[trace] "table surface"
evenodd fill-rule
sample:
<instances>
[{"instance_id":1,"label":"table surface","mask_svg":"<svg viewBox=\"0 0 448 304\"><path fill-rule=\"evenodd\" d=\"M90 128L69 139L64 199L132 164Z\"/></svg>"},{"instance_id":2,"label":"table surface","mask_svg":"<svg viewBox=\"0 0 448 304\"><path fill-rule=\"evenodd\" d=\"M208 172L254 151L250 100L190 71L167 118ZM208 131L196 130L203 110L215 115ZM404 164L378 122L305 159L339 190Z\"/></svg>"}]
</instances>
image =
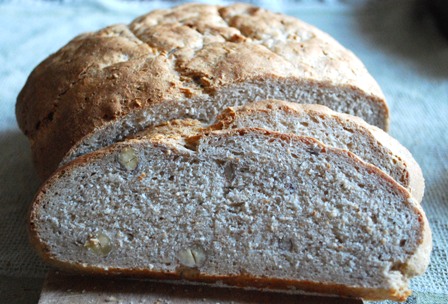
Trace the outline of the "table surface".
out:
<instances>
[{"instance_id":1,"label":"table surface","mask_svg":"<svg viewBox=\"0 0 448 304\"><path fill-rule=\"evenodd\" d=\"M45 281L40 298L39 304L60 304L83 303L139 303L199 304L207 304L211 303L228 304L280 303L285 304L296 303L319 304L363 304L362 300L292 294L273 292L263 292L252 290L245 290L233 288L211 287L200 285L173 284L165 282L146 280L135 280L111 278L85 277L62 273L55 271L50 271Z\"/></svg>"},{"instance_id":2,"label":"table surface","mask_svg":"<svg viewBox=\"0 0 448 304\"><path fill-rule=\"evenodd\" d=\"M434 246L429 267L425 275L411 280L411 286L415 293L407 303L448 303L448 131L448 42L438 33L430 19L421 6L421 1L403 0L366 1L340 0L304 0L296 2L284 1L261 1L260 5L273 10L296 16L326 31L357 55L381 86L389 103L391 112L391 134L410 150L421 166L426 180L425 196L422 204L427 214L433 232ZM169 1L109 1L103 0L75 1L0 1L0 218L0 298L9 303L37 303L43 281L48 269L38 258L28 243L26 228L26 216L28 208L39 183L31 161L29 143L17 126L14 110L16 98L32 69L47 56L58 49L80 32L95 30L113 23L127 23L137 16L152 9L172 6Z\"/></svg>"}]
</instances>

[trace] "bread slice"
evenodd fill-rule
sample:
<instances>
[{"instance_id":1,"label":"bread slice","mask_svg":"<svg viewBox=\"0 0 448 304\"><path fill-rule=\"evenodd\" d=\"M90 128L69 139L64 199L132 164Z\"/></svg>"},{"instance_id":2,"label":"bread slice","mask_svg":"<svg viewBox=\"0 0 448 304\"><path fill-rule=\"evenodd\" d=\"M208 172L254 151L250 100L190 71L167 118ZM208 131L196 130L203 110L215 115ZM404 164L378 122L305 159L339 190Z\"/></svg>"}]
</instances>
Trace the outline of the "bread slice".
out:
<instances>
[{"instance_id":1,"label":"bread slice","mask_svg":"<svg viewBox=\"0 0 448 304\"><path fill-rule=\"evenodd\" d=\"M140 139L147 138L167 139L171 138L175 140L187 135L202 132L207 132L211 130L218 130L242 128L258 128L303 136L313 137L326 145L350 151L368 163L376 166L392 177L408 190L418 202L422 201L424 190L424 178L420 167L413 157L411 153L396 140L380 129L367 123L361 119L347 114L338 113L320 105L302 105L295 103L277 100L265 100L239 107L229 108L222 112L211 126L204 124L199 121L190 119L169 121L154 127L148 128L132 137ZM75 150L71 150L61 163L65 164L74 159Z\"/></svg>"},{"instance_id":2,"label":"bread slice","mask_svg":"<svg viewBox=\"0 0 448 304\"><path fill-rule=\"evenodd\" d=\"M241 107L227 109L217 119L217 125L211 128L229 129L236 128L261 128L286 133L291 133L301 136L313 137L327 145L351 151L365 161L378 167L408 189L418 202L422 201L424 190L424 181L422 170L409 151L396 140L379 128L368 124L360 118L335 112L324 106L316 105L301 105L289 102L274 100L269 100L256 103L251 103Z\"/></svg>"},{"instance_id":3,"label":"bread slice","mask_svg":"<svg viewBox=\"0 0 448 304\"><path fill-rule=\"evenodd\" d=\"M31 141L34 159L39 175L45 179L55 170L63 157L73 145L77 145L79 155L101 148L135 133L151 125L178 118L196 118L208 123L225 107L241 105L249 101L271 98L294 100L300 103L320 103L337 111L359 116L371 124L387 130L389 118L388 109L381 90L360 61L351 53L326 34L294 18L274 13L246 4L235 4L227 7L201 4L187 4L175 8L155 11L136 19L128 25L115 25L93 33L82 34L37 66L28 79L17 100L16 113L19 126Z\"/></svg>"},{"instance_id":4,"label":"bread slice","mask_svg":"<svg viewBox=\"0 0 448 304\"><path fill-rule=\"evenodd\" d=\"M404 300L409 295L408 278L423 273L428 264L431 247L431 235L424 212L406 189L376 167L366 163L348 151L326 146L313 138L256 129L241 129L196 133L185 127L184 135L164 133L147 139L131 139L80 157L60 169L43 184L32 206L30 220L31 237L37 249L47 261L65 269L96 273L175 279L256 288L283 289L292 292L309 292L378 300L385 299Z\"/></svg>"}]
</instances>

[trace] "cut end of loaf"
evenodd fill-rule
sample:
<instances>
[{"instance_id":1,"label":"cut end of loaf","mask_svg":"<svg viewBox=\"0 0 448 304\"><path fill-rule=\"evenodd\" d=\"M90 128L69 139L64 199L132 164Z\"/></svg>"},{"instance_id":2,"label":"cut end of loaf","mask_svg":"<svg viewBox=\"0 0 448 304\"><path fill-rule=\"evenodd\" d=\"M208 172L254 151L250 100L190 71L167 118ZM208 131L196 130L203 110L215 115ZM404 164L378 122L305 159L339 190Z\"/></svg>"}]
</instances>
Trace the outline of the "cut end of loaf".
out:
<instances>
[{"instance_id":1,"label":"cut end of loaf","mask_svg":"<svg viewBox=\"0 0 448 304\"><path fill-rule=\"evenodd\" d=\"M409 293L406 282L410 276L402 266L415 258L415 253L426 241L423 234L425 222L420 222L421 212L405 190L373 166L367 165L348 152L326 147L313 139L263 131L247 129L217 132L197 137L196 145L186 146L171 142L140 140L129 141L83 157L63 168L43 186L33 206L31 220L31 235L45 259L72 269L115 274L137 275L208 282L218 281L237 286L290 289L373 299L405 299Z\"/></svg>"}]
</instances>

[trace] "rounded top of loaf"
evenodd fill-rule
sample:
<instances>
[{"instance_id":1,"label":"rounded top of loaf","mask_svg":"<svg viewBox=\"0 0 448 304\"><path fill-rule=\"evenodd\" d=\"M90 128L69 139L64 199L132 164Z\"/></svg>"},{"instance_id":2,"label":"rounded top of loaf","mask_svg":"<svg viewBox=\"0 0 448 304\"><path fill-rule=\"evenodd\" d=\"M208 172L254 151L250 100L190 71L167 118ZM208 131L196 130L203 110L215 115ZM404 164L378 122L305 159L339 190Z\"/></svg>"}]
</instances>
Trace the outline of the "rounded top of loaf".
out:
<instances>
[{"instance_id":1,"label":"rounded top of loaf","mask_svg":"<svg viewBox=\"0 0 448 304\"><path fill-rule=\"evenodd\" d=\"M42 162L42 154L59 162L70 147L82 138L105 124L136 111L164 102L185 100L218 93L221 88L244 82L274 79L294 79L304 83L333 88L336 94L343 94L347 90L382 101L383 96L378 86L362 64L355 56L326 34L295 18L272 12L246 4L235 4L226 7L202 4L187 4L170 9L157 10L136 19L128 25L114 25L95 32L79 35L36 67L29 77L17 100L16 113L19 126L31 140L36 160ZM384 112L387 113L387 106L383 104Z\"/></svg>"}]
</instances>

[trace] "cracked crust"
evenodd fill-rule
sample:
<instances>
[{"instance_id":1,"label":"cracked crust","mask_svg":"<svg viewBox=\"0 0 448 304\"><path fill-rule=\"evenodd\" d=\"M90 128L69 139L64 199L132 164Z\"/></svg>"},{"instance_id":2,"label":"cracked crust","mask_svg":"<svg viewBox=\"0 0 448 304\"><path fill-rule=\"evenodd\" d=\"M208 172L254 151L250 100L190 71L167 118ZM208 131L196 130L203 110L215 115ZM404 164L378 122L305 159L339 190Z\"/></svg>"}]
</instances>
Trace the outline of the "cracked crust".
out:
<instances>
[{"instance_id":1,"label":"cracked crust","mask_svg":"<svg viewBox=\"0 0 448 304\"><path fill-rule=\"evenodd\" d=\"M80 35L35 68L18 97L16 111L19 126L30 139L36 166L41 177L45 178L56 168L64 155L73 145L86 138L80 145L90 145L89 140L97 141L79 155L111 143L154 123L159 123L168 119L190 117L204 120L211 119L214 113L237 102L231 93L221 93L227 88L229 92L239 90L241 84L256 82L254 95L261 98L289 96L284 93L263 91L266 82L288 83L286 90L302 91L301 103L325 103L334 109L361 116L370 123L386 130L388 125L388 109L380 89L359 60L330 37L311 26L293 18L244 4L236 4L226 7L198 4L187 4L171 9L154 11L135 20L129 25L113 25L97 32ZM163 108L169 106L173 108L172 113L160 114L140 125L127 116L147 114L146 110ZM209 102L214 109L200 115L195 109ZM336 105L338 99L349 99L353 105L345 106ZM92 138L101 134L113 134L104 141ZM203 103L186 103L199 98Z\"/></svg>"}]
</instances>

